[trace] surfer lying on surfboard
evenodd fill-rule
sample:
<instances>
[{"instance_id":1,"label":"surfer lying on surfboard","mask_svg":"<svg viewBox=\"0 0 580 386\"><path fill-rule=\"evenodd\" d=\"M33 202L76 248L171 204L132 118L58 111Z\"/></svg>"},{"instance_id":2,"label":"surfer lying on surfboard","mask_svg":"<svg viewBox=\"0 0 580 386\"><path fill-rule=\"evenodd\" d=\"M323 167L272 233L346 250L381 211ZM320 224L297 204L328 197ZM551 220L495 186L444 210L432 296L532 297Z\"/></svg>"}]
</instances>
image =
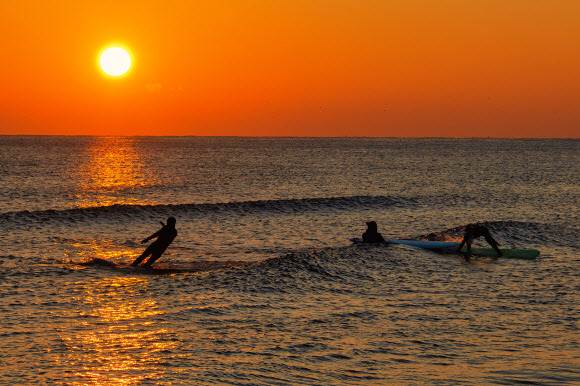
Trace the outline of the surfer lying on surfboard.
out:
<instances>
[{"instance_id":1,"label":"surfer lying on surfboard","mask_svg":"<svg viewBox=\"0 0 580 386\"><path fill-rule=\"evenodd\" d=\"M168 217L166 226L162 221L161 223L162 227L161 229L140 242L143 244L156 237L158 238L147 247L143 253L132 263L132 266L138 266L147 256L151 255L148 261L142 266L149 269L155 261L160 258L167 248L177 236L177 232L175 228L176 220L172 217Z\"/></svg>"},{"instance_id":2,"label":"surfer lying on surfboard","mask_svg":"<svg viewBox=\"0 0 580 386\"><path fill-rule=\"evenodd\" d=\"M363 243L384 243L386 242L382 235L377 231L377 225L375 221L371 221L366 223L367 225L367 229L365 233L363 233L362 238Z\"/></svg>"},{"instance_id":3,"label":"surfer lying on surfboard","mask_svg":"<svg viewBox=\"0 0 580 386\"><path fill-rule=\"evenodd\" d=\"M502 257L502 252L499 250L497 241L492 237L490 233L488 228L482 225L478 224L471 224L466 226L464 236L460 244L457 249L457 252L460 253L465 244L467 248L467 252L466 256L469 257L471 254L471 249L472 241L475 239L483 236L488 243L496 252L498 257Z\"/></svg>"}]
</instances>

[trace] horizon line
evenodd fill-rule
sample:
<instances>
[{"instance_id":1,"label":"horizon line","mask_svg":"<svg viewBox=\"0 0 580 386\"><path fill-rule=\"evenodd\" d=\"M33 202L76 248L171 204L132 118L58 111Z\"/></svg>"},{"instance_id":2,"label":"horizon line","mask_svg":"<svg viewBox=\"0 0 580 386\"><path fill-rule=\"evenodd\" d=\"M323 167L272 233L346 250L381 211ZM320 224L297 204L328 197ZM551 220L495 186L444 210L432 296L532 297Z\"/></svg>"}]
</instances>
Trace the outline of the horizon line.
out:
<instances>
[{"instance_id":1,"label":"horizon line","mask_svg":"<svg viewBox=\"0 0 580 386\"><path fill-rule=\"evenodd\" d=\"M532 139L536 140L561 139L566 139L575 140L580 139L580 137L488 137L479 137L475 136L471 137L435 136L345 136L295 136L283 135L279 136L269 135L258 136L244 135L129 135L107 134L0 134L0 137L108 137L131 138L273 138L293 138L316 139L328 139L332 138L341 139Z\"/></svg>"}]
</instances>

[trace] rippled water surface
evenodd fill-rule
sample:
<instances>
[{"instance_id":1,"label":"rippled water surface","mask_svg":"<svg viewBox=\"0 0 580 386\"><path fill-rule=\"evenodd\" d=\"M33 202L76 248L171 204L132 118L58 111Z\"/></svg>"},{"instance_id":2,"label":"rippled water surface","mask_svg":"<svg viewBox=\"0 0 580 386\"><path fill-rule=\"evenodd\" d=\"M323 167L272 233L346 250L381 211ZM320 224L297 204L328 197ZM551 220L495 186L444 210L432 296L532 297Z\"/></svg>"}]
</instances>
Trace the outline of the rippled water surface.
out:
<instances>
[{"instance_id":1,"label":"rippled water surface","mask_svg":"<svg viewBox=\"0 0 580 386\"><path fill-rule=\"evenodd\" d=\"M0 137L0 384L230 384L235 385L508 384L580 384L578 238L579 140L202 138ZM538 248L542 254L535 260L476 258L471 259L400 245L351 245L348 238L361 235L368 220L377 220L381 234L393 238L460 240L465 224L484 221L504 248ZM152 271L101 265L95 257L127 265L144 250L139 241L156 230L169 215L177 218L178 237Z\"/></svg>"}]
</instances>

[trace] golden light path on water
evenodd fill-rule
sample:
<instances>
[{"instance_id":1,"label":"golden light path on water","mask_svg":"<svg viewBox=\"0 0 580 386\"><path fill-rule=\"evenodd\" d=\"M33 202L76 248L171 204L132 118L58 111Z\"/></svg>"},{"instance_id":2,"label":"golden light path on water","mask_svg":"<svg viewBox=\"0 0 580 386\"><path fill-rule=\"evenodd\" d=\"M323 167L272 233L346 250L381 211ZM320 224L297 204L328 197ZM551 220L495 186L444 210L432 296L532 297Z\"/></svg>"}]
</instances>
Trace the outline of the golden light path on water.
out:
<instances>
[{"instance_id":1,"label":"golden light path on water","mask_svg":"<svg viewBox=\"0 0 580 386\"><path fill-rule=\"evenodd\" d=\"M94 137L91 142L86 152L89 156L82 160L77 171L72 172L80 174L78 180L82 181L77 193L77 198L80 207L105 206L117 204L138 204L145 203L142 198L130 194L132 190L152 184L156 181L146 166L146 162L135 146L135 139L131 137ZM128 194L117 194L121 191Z\"/></svg>"},{"instance_id":2,"label":"golden light path on water","mask_svg":"<svg viewBox=\"0 0 580 386\"><path fill-rule=\"evenodd\" d=\"M64 253L64 257L72 261L88 262L95 257L97 257L111 261L124 262L132 262L142 251L129 248L125 246L120 246L112 241L104 239L100 240L93 239L94 240L76 240L68 243L69 249Z\"/></svg>"},{"instance_id":3,"label":"golden light path on water","mask_svg":"<svg viewBox=\"0 0 580 386\"><path fill-rule=\"evenodd\" d=\"M79 294L73 299L79 304L70 315L77 325L67 330L62 340L66 348L62 361L68 364L68 368L77 369L73 377L73 384L116 385L136 384L145 379L152 380L161 378L164 372L162 364L167 353L172 351L179 344L171 338L172 332L167 327L167 322L162 321L164 313L157 302L149 297L138 296L148 291L148 280L137 277L118 276L73 283L69 285Z\"/></svg>"}]
</instances>

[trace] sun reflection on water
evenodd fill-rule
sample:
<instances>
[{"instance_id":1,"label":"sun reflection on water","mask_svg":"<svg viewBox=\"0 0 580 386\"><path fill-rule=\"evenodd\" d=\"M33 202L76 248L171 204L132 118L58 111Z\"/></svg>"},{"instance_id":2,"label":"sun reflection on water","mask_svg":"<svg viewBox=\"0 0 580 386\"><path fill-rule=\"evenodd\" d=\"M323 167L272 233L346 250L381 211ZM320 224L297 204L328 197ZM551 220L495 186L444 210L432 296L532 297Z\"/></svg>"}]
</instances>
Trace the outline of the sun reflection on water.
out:
<instances>
[{"instance_id":1,"label":"sun reflection on water","mask_svg":"<svg viewBox=\"0 0 580 386\"><path fill-rule=\"evenodd\" d=\"M56 241L66 246L64 256L67 261L73 261L77 263L87 263L96 257L121 264L128 264L134 260L139 254L141 249L137 250L127 247L127 245L120 245L112 240L104 239L80 240L72 240L55 238ZM72 268L85 269L85 266L81 265L75 266L73 264Z\"/></svg>"},{"instance_id":2,"label":"sun reflection on water","mask_svg":"<svg viewBox=\"0 0 580 386\"><path fill-rule=\"evenodd\" d=\"M136 192L136 188L148 186L156 180L146 166L145 161L136 144L136 139L131 137L96 137L91 140L90 146L86 150L87 157L82 160L78 170L80 185L77 194L80 207L103 206L118 204L126 204L145 203Z\"/></svg>"},{"instance_id":3,"label":"sun reflection on water","mask_svg":"<svg viewBox=\"0 0 580 386\"><path fill-rule=\"evenodd\" d=\"M72 284L80 294L75 299L82 305L74 312L73 318L78 324L71 330L74 334L62 338L66 348L65 360L71 368L76 369L71 384L118 385L138 384L144 380L160 379L166 371L164 365L175 350L178 343L164 318L165 311L161 310L158 303L147 296L148 279L135 277L110 277L86 282L79 282Z\"/></svg>"}]
</instances>

